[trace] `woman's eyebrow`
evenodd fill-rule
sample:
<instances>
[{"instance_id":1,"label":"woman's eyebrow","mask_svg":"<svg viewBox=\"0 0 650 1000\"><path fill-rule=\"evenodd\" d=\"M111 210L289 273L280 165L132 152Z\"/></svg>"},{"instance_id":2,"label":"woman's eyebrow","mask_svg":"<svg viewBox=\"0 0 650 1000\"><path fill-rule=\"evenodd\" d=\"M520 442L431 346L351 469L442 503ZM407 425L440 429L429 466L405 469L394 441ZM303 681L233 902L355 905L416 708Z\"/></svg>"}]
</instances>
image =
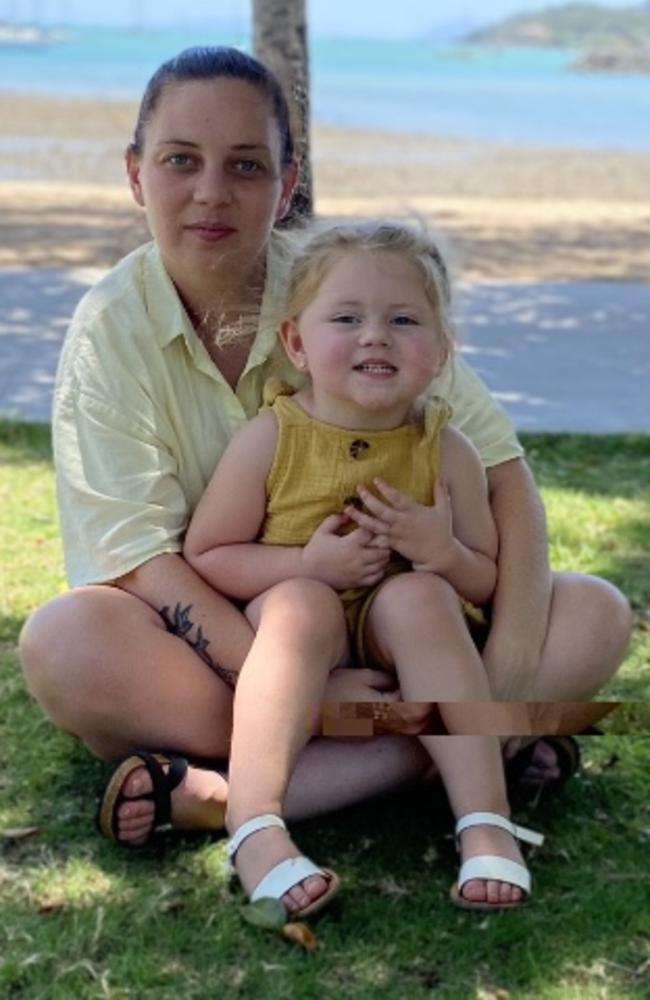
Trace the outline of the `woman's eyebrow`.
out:
<instances>
[{"instance_id":1,"label":"woman's eyebrow","mask_svg":"<svg viewBox=\"0 0 650 1000\"><path fill-rule=\"evenodd\" d=\"M198 144L188 140L172 138L160 140L157 144L159 146L170 145L181 146L185 146L193 148L199 148Z\"/></svg>"}]
</instances>

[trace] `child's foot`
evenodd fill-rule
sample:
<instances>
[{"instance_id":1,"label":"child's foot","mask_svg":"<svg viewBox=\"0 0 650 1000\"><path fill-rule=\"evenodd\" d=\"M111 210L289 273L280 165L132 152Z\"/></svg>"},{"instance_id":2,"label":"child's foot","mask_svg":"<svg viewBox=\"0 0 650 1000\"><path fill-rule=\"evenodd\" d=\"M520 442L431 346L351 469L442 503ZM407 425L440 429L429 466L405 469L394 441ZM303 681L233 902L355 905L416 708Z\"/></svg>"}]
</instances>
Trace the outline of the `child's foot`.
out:
<instances>
[{"instance_id":1,"label":"child's foot","mask_svg":"<svg viewBox=\"0 0 650 1000\"><path fill-rule=\"evenodd\" d=\"M338 877L328 869L319 869L310 860L300 853L289 837L283 820L276 814L265 813L237 825L228 820L228 827L235 831L228 845L228 858L235 868L245 892L253 900L269 897L280 899L289 915L306 916L319 910L335 895L339 887Z\"/></svg>"},{"instance_id":2,"label":"child's foot","mask_svg":"<svg viewBox=\"0 0 650 1000\"><path fill-rule=\"evenodd\" d=\"M516 840L508 831L492 826L481 825L468 828L460 834L461 856L463 863L481 855L493 855L525 866ZM461 899L474 903L485 903L497 906L521 903L525 898L525 894L521 887L502 880L474 878L464 883L459 892Z\"/></svg>"},{"instance_id":3,"label":"child's foot","mask_svg":"<svg viewBox=\"0 0 650 1000\"><path fill-rule=\"evenodd\" d=\"M256 887L274 866L287 859L301 856L300 852L292 842L286 831L277 827L271 827L257 832L243 843L239 849L235 861L236 870L246 894L250 896ZM323 876L313 875L300 882L283 895L281 900L290 914L304 909L320 898L329 888L328 882Z\"/></svg>"},{"instance_id":4,"label":"child's foot","mask_svg":"<svg viewBox=\"0 0 650 1000\"><path fill-rule=\"evenodd\" d=\"M128 847L141 847L151 839L156 818L156 806L152 798L153 784L152 778L145 765L139 766L141 756L136 752L116 769L108 785L100 811L100 830ZM224 777L216 771L187 767L183 777L170 793L171 824L174 829L189 831L194 830L223 830L228 786ZM169 774L170 765L166 755L156 755L161 776ZM124 776L119 772L124 767Z\"/></svg>"}]
</instances>

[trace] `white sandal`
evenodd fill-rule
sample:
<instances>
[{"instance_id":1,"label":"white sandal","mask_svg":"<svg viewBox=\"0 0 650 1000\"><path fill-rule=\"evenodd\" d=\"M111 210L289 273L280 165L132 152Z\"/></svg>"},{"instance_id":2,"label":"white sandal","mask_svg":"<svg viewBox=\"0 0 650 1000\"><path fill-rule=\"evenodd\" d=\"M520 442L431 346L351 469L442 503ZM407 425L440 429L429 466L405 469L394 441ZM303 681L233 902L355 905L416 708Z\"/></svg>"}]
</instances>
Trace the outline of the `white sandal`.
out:
<instances>
[{"instance_id":1,"label":"white sandal","mask_svg":"<svg viewBox=\"0 0 650 1000\"><path fill-rule=\"evenodd\" d=\"M462 909L490 911L520 907L530 895L531 887L531 877L527 868L517 862L495 855L478 855L463 863L460 869L457 882L450 889L451 902ZM459 836L464 830L472 826L483 825L498 827L507 831L516 839L540 847L544 840L543 835L515 824L503 816L490 812L474 812L465 815L458 820L455 830L458 848L460 851ZM491 903L487 901L473 901L465 899L461 894L463 886L472 879L485 879L496 880L514 885L522 889L526 895L525 899L508 903Z\"/></svg>"},{"instance_id":2,"label":"white sandal","mask_svg":"<svg viewBox=\"0 0 650 1000\"><path fill-rule=\"evenodd\" d=\"M291 888L310 876L319 875L330 883L328 890L304 908L289 912L289 916L293 919L314 914L328 904L338 891L340 886L339 879L333 871L318 867L303 854L281 862L274 866L257 885L250 896L251 903L268 896L280 900ZM243 823L234 833L227 846L227 855L229 871L235 874L234 861L236 853L243 842L251 835L261 830L271 827L280 827L286 830L286 825L280 816L272 814L265 814L253 818Z\"/></svg>"}]
</instances>

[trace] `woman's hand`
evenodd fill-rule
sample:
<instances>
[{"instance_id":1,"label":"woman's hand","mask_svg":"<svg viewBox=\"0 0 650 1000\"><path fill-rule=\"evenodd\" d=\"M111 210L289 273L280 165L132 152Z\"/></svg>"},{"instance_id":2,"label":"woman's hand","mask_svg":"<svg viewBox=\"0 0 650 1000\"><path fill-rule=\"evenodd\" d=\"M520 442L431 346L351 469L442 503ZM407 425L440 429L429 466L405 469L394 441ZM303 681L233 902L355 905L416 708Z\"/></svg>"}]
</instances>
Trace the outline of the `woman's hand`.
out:
<instances>
[{"instance_id":1,"label":"woman's hand","mask_svg":"<svg viewBox=\"0 0 650 1000\"><path fill-rule=\"evenodd\" d=\"M379 499L364 486L358 487L358 493L370 514L357 510L351 506L345 509L346 515L364 529L375 535L375 545L392 549L411 562L414 569L441 573L452 557L453 540L451 503L447 489L438 479L434 486L434 506L427 506L419 503L380 479L376 479L374 484L385 500Z\"/></svg>"},{"instance_id":2,"label":"woman's hand","mask_svg":"<svg viewBox=\"0 0 650 1000\"><path fill-rule=\"evenodd\" d=\"M327 584L337 590L365 586L372 586L382 581L391 552L386 548L373 545L373 532L358 527L346 535L338 534L340 528L350 520L344 515L329 515L318 527L302 550L302 566L303 574Z\"/></svg>"},{"instance_id":3,"label":"woman's hand","mask_svg":"<svg viewBox=\"0 0 650 1000\"><path fill-rule=\"evenodd\" d=\"M385 732L412 736L420 733L431 715L432 707L429 703L402 702L395 676L384 671L359 668L336 668L330 675L324 696L323 715L324 732L333 736L370 736Z\"/></svg>"}]
</instances>

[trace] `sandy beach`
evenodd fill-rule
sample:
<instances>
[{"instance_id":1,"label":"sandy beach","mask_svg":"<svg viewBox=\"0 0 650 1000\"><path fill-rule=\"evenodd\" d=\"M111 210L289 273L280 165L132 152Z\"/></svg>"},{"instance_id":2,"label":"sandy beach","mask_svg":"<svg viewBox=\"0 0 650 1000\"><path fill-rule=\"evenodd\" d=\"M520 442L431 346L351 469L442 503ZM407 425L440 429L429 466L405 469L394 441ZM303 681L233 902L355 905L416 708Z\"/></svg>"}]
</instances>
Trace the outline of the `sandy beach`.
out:
<instances>
[{"instance_id":1,"label":"sandy beach","mask_svg":"<svg viewBox=\"0 0 650 1000\"><path fill-rule=\"evenodd\" d=\"M429 219L449 241L458 274L461 278L647 280L650 268L650 153L521 148L434 136L315 126L312 138L316 209L321 216L416 213ZM135 119L136 105L130 102L110 102L0 93L0 148L4 151L0 171L0 265L52 266L62 264L109 266L148 236L141 213L132 202L124 179L122 153Z\"/></svg>"}]
</instances>

